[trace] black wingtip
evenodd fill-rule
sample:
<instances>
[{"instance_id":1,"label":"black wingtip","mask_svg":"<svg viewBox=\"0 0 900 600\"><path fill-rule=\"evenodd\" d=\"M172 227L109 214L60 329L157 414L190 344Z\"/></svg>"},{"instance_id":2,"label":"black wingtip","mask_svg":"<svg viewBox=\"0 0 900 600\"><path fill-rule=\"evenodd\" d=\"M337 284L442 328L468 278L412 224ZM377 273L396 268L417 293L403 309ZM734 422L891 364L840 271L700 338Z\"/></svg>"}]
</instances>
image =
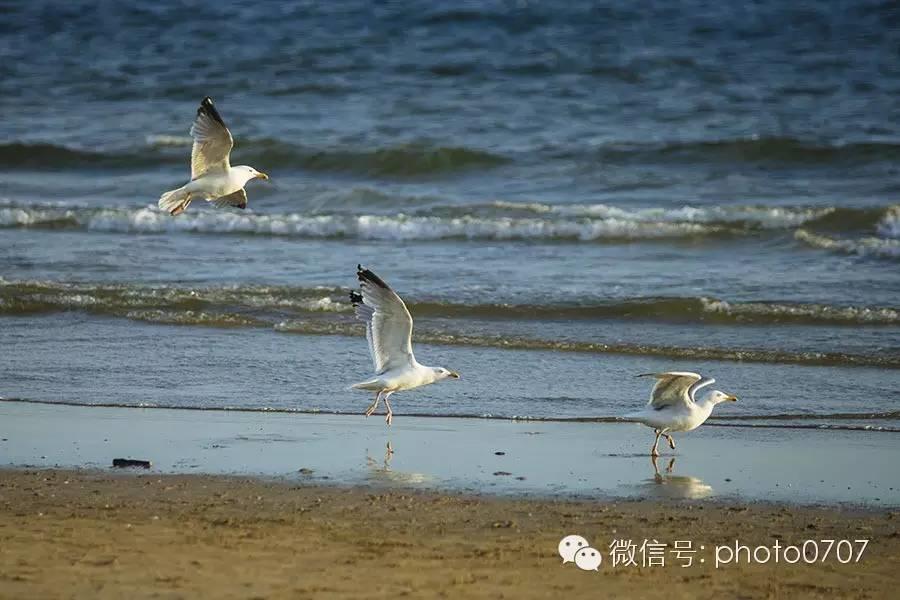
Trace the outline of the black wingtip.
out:
<instances>
[{"instance_id":1,"label":"black wingtip","mask_svg":"<svg viewBox=\"0 0 900 600\"><path fill-rule=\"evenodd\" d=\"M215 107L211 97L206 96L202 101L198 110L198 115L202 114L206 114L222 125L224 127L226 127L223 120Z\"/></svg>"},{"instance_id":2,"label":"black wingtip","mask_svg":"<svg viewBox=\"0 0 900 600\"><path fill-rule=\"evenodd\" d=\"M360 282L367 281L385 289L390 289L388 285L379 277L370 270L362 268L361 265L358 265L358 271L357 275Z\"/></svg>"},{"instance_id":3,"label":"black wingtip","mask_svg":"<svg viewBox=\"0 0 900 600\"><path fill-rule=\"evenodd\" d=\"M354 306L363 303L363 299L362 295L355 291L351 290L349 294L350 300Z\"/></svg>"}]
</instances>

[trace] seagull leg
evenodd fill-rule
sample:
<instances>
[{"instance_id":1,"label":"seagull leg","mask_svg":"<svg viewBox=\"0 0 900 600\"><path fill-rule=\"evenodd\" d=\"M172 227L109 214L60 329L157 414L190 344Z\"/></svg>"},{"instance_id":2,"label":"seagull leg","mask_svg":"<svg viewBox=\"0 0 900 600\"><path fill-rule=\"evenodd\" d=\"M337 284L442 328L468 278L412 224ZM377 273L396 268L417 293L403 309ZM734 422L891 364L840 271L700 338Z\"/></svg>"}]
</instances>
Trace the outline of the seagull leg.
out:
<instances>
[{"instance_id":1,"label":"seagull leg","mask_svg":"<svg viewBox=\"0 0 900 600\"><path fill-rule=\"evenodd\" d=\"M365 412L365 416L368 417L375 411L379 403L381 397L382 391L379 391L376 395L374 400L372 404L368 408Z\"/></svg>"},{"instance_id":2,"label":"seagull leg","mask_svg":"<svg viewBox=\"0 0 900 600\"><path fill-rule=\"evenodd\" d=\"M655 430L656 438L655 436L655 441L652 447L651 452L651 457L658 457L659 455L658 448L658 444L661 434L660 430Z\"/></svg>"},{"instance_id":3,"label":"seagull leg","mask_svg":"<svg viewBox=\"0 0 900 600\"><path fill-rule=\"evenodd\" d=\"M173 209L170 213L172 216L176 216L182 213L187 209L190 204L192 200L190 193L185 200L178 206Z\"/></svg>"},{"instance_id":4,"label":"seagull leg","mask_svg":"<svg viewBox=\"0 0 900 600\"><path fill-rule=\"evenodd\" d=\"M388 392L384 395L383 399L387 409L385 420L387 425L390 426L392 423L392 409L389 402L388 397L394 392Z\"/></svg>"},{"instance_id":5,"label":"seagull leg","mask_svg":"<svg viewBox=\"0 0 900 600\"><path fill-rule=\"evenodd\" d=\"M666 438L670 447L670 448L674 450L676 448L674 439L670 434L666 433L661 434Z\"/></svg>"}]
</instances>

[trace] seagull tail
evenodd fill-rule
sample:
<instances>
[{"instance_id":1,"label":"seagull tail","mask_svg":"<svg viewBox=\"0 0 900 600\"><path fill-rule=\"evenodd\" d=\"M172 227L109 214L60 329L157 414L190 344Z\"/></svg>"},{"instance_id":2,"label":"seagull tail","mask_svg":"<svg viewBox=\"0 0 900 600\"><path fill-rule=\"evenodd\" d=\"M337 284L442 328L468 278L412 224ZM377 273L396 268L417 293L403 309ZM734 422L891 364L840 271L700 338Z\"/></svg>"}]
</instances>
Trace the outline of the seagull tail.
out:
<instances>
[{"instance_id":1,"label":"seagull tail","mask_svg":"<svg viewBox=\"0 0 900 600\"><path fill-rule=\"evenodd\" d=\"M186 191L184 186L177 189L166 192L161 196L158 202L158 207L174 216L182 213L189 205L191 201L190 192Z\"/></svg>"},{"instance_id":2,"label":"seagull tail","mask_svg":"<svg viewBox=\"0 0 900 600\"><path fill-rule=\"evenodd\" d=\"M350 386L353 389L357 389L373 391L380 391L384 386L377 378L354 384Z\"/></svg>"}]
</instances>

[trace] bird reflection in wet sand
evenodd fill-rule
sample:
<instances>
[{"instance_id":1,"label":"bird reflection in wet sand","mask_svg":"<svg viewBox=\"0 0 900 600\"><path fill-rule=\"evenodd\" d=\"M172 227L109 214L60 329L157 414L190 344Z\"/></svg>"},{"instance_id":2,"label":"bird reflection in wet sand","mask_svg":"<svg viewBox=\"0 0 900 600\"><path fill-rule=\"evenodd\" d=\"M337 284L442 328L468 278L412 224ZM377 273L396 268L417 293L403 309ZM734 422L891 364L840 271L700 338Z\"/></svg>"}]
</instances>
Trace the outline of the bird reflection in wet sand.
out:
<instances>
[{"instance_id":1,"label":"bird reflection in wet sand","mask_svg":"<svg viewBox=\"0 0 900 600\"><path fill-rule=\"evenodd\" d=\"M660 472L657 457L653 456L650 460L654 470L654 478L651 485L654 495L672 498L691 499L701 499L710 496L714 493L713 488L699 479L691 476L677 475L672 474L676 458L671 458L665 468L664 474Z\"/></svg>"},{"instance_id":2,"label":"bird reflection in wet sand","mask_svg":"<svg viewBox=\"0 0 900 600\"><path fill-rule=\"evenodd\" d=\"M377 461L367 454L366 458L367 466L371 469L389 471L390 469L390 463L393 457L394 452L390 441L387 441L386 448L383 464L380 468Z\"/></svg>"},{"instance_id":3,"label":"bird reflection in wet sand","mask_svg":"<svg viewBox=\"0 0 900 600\"><path fill-rule=\"evenodd\" d=\"M369 478L375 481L387 484L400 485L412 485L425 483L431 480L431 476L421 473L394 471L391 467L391 463L394 453L390 440L387 444L383 460L379 461L367 454L366 459L367 466L369 469Z\"/></svg>"}]
</instances>

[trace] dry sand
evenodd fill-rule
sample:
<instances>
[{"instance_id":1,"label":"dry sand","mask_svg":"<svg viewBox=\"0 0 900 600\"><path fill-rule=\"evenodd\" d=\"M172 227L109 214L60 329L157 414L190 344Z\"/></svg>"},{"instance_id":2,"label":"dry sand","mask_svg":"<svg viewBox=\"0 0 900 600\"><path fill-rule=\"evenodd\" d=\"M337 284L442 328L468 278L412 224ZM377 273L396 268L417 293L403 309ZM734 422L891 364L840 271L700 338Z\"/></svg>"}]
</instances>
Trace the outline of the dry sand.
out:
<instances>
[{"instance_id":1,"label":"dry sand","mask_svg":"<svg viewBox=\"0 0 900 600\"><path fill-rule=\"evenodd\" d=\"M807 508L757 504L573 501L501 498L366 488L338 488L222 476L186 475L124 475L99 472L0 470L0 598L199 598L327 597L332 598L570 598L574 597L697 598L889 598L900 583L900 513ZM810 539L872 539L860 563L841 564L832 558L823 564L714 565L714 544L772 545L777 538L784 545ZM664 567L611 566L607 546L614 538L640 542L647 538L669 543L690 539L698 551L687 569L669 552ZM571 533L583 535L606 554L599 572L587 572L562 562L556 551L560 538Z\"/></svg>"}]
</instances>

